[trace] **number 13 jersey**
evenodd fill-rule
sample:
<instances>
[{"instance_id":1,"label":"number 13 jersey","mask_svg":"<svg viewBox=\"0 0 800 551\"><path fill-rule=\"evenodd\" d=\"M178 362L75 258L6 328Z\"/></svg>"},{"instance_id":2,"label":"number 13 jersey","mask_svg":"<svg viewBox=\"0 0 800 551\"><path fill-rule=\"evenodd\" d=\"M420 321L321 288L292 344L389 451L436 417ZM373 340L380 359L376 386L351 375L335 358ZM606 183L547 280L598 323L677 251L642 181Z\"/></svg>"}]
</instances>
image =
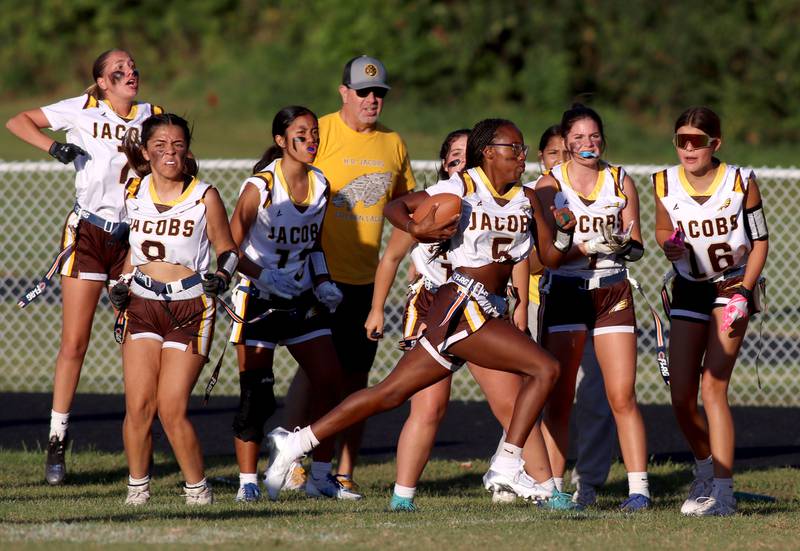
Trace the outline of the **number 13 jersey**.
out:
<instances>
[{"instance_id":1,"label":"number 13 jersey","mask_svg":"<svg viewBox=\"0 0 800 551\"><path fill-rule=\"evenodd\" d=\"M653 179L656 195L668 213L674 228L678 228L684 233L687 252L681 259L673 263L675 269L682 277L694 281L703 281L712 279L731 269L743 266L752 247L752 243L746 231L744 210L748 183L741 177L741 168L721 162L711 185L706 192L700 193L696 191L686 177L683 166L678 165L654 174Z\"/></svg>"}]
</instances>

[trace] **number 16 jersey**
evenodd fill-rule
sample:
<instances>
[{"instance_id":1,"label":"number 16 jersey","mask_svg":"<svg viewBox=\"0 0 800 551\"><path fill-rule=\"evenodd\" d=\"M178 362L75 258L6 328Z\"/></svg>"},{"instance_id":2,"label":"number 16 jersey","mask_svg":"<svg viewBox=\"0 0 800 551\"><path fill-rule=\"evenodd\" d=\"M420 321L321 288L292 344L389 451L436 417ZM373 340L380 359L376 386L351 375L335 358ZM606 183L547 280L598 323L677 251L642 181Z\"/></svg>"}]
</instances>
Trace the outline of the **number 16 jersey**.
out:
<instances>
[{"instance_id":1,"label":"number 16 jersey","mask_svg":"<svg viewBox=\"0 0 800 551\"><path fill-rule=\"evenodd\" d=\"M685 234L686 254L672 265L682 277L694 281L705 281L716 277L727 271L745 265L752 243L746 231L744 210L748 183L742 178L740 167L721 163L711 185L706 192L702 193L696 191L686 177L683 166L678 165L654 174L653 179L656 195L668 213L674 228L678 228Z\"/></svg>"}]
</instances>

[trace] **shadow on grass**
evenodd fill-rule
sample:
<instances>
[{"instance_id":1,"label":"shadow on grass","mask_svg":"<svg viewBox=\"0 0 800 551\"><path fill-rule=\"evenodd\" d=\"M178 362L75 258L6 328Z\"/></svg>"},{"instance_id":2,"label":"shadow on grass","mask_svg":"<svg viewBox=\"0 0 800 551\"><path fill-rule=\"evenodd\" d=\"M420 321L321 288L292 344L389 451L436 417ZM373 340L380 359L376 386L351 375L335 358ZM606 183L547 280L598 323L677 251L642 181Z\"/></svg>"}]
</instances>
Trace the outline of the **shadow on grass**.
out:
<instances>
[{"instance_id":1,"label":"shadow on grass","mask_svg":"<svg viewBox=\"0 0 800 551\"><path fill-rule=\"evenodd\" d=\"M310 510L281 509L264 507L254 508L244 507L236 509L231 508L221 509L214 505L199 507L186 506L186 510L175 510L147 505L136 509L118 513L77 515L66 517L57 517L45 520L40 518L36 519L4 520L4 524L19 525L33 525L45 522L57 522L67 524L91 522L114 522L118 523L139 522L151 520L160 522L175 520L210 521L240 520L244 519L297 517L299 515L306 517L319 516L322 512Z\"/></svg>"}]
</instances>

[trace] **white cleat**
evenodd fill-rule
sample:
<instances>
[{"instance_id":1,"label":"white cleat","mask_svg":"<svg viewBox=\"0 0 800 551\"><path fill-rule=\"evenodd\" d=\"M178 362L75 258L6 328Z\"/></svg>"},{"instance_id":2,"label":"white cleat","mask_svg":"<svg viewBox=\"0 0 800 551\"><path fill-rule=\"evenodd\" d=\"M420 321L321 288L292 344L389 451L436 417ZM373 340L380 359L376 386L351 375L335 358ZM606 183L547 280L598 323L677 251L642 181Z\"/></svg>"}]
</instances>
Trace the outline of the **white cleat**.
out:
<instances>
[{"instance_id":1,"label":"white cleat","mask_svg":"<svg viewBox=\"0 0 800 551\"><path fill-rule=\"evenodd\" d=\"M689 490L689 494L687 498L683 503L680 510L681 514L686 515L693 515L696 510L700 507L702 503L698 501L701 498L706 498L710 495L712 488L712 479L703 479L695 478L692 483Z\"/></svg>"},{"instance_id":2,"label":"white cleat","mask_svg":"<svg viewBox=\"0 0 800 551\"><path fill-rule=\"evenodd\" d=\"M212 488L207 484L206 484L197 488L188 488L184 485L184 496L187 505L193 506L198 505L196 506L210 505L214 503L214 498Z\"/></svg>"},{"instance_id":3,"label":"white cleat","mask_svg":"<svg viewBox=\"0 0 800 551\"><path fill-rule=\"evenodd\" d=\"M363 495L346 488L333 476L333 475L329 474L323 479L317 479L310 475L307 479L305 487L306 494L310 497L314 497L319 498L323 497L328 498L333 498L341 500L359 500L363 498Z\"/></svg>"},{"instance_id":4,"label":"white cleat","mask_svg":"<svg viewBox=\"0 0 800 551\"><path fill-rule=\"evenodd\" d=\"M696 500L699 506L689 516L730 516L736 514L736 501L733 497L727 498L704 497L700 497Z\"/></svg>"},{"instance_id":5,"label":"white cleat","mask_svg":"<svg viewBox=\"0 0 800 551\"><path fill-rule=\"evenodd\" d=\"M506 472L490 468L483 477L484 487L491 492L502 491L511 492L524 499L529 499L537 501L545 501L551 497L552 491L537 483L524 471L523 463L520 463L519 469L514 472Z\"/></svg>"},{"instance_id":6,"label":"white cleat","mask_svg":"<svg viewBox=\"0 0 800 551\"><path fill-rule=\"evenodd\" d=\"M145 484L134 486L128 485L127 490L127 496L125 501L125 505L130 506L141 506L147 504L150 498L150 493L149 484Z\"/></svg>"},{"instance_id":7,"label":"white cleat","mask_svg":"<svg viewBox=\"0 0 800 551\"><path fill-rule=\"evenodd\" d=\"M278 427L269 433L267 437L267 447L269 451L269 465L264 475L264 482L269 498L273 501L277 500L290 472L292 466L302 455L295 456L292 451L293 447L289 445L290 441L295 435L285 429Z\"/></svg>"},{"instance_id":8,"label":"white cleat","mask_svg":"<svg viewBox=\"0 0 800 551\"><path fill-rule=\"evenodd\" d=\"M289 474L283 486L282 490L297 491L304 490L308 476L302 465L298 462L293 462L292 466L290 467Z\"/></svg>"},{"instance_id":9,"label":"white cleat","mask_svg":"<svg viewBox=\"0 0 800 551\"><path fill-rule=\"evenodd\" d=\"M500 504L504 504L513 503L516 499L517 496L514 492L500 489L502 490L494 490L492 493L492 503Z\"/></svg>"}]
</instances>

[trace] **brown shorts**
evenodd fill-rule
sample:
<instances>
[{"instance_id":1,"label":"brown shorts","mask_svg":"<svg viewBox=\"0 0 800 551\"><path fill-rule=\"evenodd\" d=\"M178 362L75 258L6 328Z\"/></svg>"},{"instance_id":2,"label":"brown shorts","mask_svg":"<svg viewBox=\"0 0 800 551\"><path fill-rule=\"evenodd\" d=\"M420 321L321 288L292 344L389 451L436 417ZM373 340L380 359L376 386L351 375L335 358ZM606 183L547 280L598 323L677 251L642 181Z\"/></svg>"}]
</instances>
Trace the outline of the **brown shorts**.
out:
<instances>
[{"instance_id":1,"label":"brown shorts","mask_svg":"<svg viewBox=\"0 0 800 551\"><path fill-rule=\"evenodd\" d=\"M123 266L128 253L129 247L127 240L119 240L107 232L85 220L79 218L76 213L71 212L67 219L62 235L62 248L74 243L72 253L63 260L60 272L62 276L105 282L110 279L117 279L122 272Z\"/></svg>"},{"instance_id":2,"label":"brown shorts","mask_svg":"<svg viewBox=\"0 0 800 551\"><path fill-rule=\"evenodd\" d=\"M449 282L439 288L430 304L425 322L427 327L423 335L418 341L417 346L421 346L441 365L447 369L455 372L464 364L465 360L447 352L449 347L476 332L493 316L487 313L473 296L461 294L459 285Z\"/></svg>"},{"instance_id":3,"label":"brown shorts","mask_svg":"<svg viewBox=\"0 0 800 551\"><path fill-rule=\"evenodd\" d=\"M205 295L185 300L168 301L147 299L132 294L130 303L126 311L128 337L133 340L152 339L162 342L162 348L172 348L185 351L191 347L193 353L208 358L213 336L216 313L215 302Z\"/></svg>"},{"instance_id":4,"label":"brown shorts","mask_svg":"<svg viewBox=\"0 0 800 551\"><path fill-rule=\"evenodd\" d=\"M634 333L636 328L636 319L630 283L625 279L607 286L589 290L581 289L577 284L578 279L552 276L548 290L546 282L542 286L540 312L541 330L549 333L578 331L586 331L591 335L599 335L609 333Z\"/></svg>"},{"instance_id":5,"label":"brown shorts","mask_svg":"<svg viewBox=\"0 0 800 551\"><path fill-rule=\"evenodd\" d=\"M424 279L421 278L409 287L409 292L407 296L403 317L403 339L412 339L420 335L420 328L424 323L436 294L424 286Z\"/></svg>"},{"instance_id":6,"label":"brown shorts","mask_svg":"<svg viewBox=\"0 0 800 551\"><path fill-rule=\"evenodd\" d=\"M670 303L670 318L700 323L708 323L714 308L726 306L736 289L742 283L743 275L733 277L719 281L691 281L677 274L672 283L672 295ZM751 303L749 307L750 315L757 313Z\"/></svg>"},{"instance_id":7,"label":"brown shorts","mask_svg":"<svg viewBox=\"0 0 800 551\"><path fill-rule=\"evenodd\" d=\"M331 336L331 321L328 309L319 303L311 290L289 300L280 298L263 299L249 281L248 283L237 287L233 295L234 308L237 314L246 320L253 320L271 309L275 310L254 323L243 324L234 322L229 342L249 346L273 349L279 344L286 345L298 344L323 336Z\"/></svg>"}]
</instances>

